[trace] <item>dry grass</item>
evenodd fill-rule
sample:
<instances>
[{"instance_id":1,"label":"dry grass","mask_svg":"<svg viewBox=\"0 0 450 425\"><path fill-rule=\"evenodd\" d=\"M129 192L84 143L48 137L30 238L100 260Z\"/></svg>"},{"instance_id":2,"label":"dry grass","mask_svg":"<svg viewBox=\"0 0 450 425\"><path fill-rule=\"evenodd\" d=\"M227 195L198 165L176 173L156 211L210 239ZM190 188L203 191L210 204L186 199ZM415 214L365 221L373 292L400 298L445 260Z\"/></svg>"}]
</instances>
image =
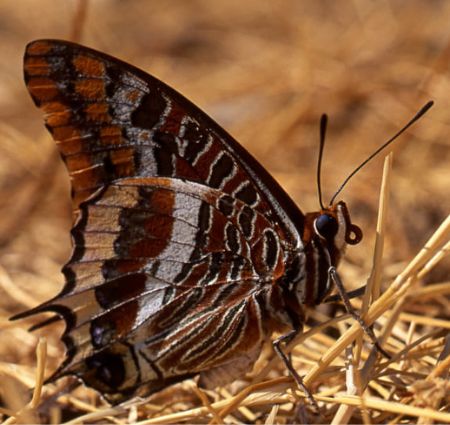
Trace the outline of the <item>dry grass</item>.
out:
<instances>
[{"instance_id":1,"label":"dry grass","mask_svg":"<svg viewBox=\"0 0 450 425\"><path fill-rule=\"evenodd\" d=\"M297 0L275 2L224 0L95 2L5 1L0 4L2 38L0 72L0 207L2 213L0 223L0 418L7 423L45 422L160 423L293 423L308 418L309 422L334 423L450 423L448 370L450 361L449 315L450 289L448 254L450 247L449 193L450 75L450 3L411 1L302 2ZM70 207L67 174L55 156L54 144L43 129L41 115L33 108L21 80L21 55L27 41L43 37L80 39L84 43L122 58L155 74L191 98L235 135L272 173L305 211L318 208L314 181L319 115L327 111L331 119L325 156L323 184L326 200L352 168L404 124L429 99L435 99L436 106L395 144L394 166L386 165L380 200L381 160L376 160L357 175L342 195L350 207L353 221L364 229L364 242L350 250L339 271L349 289L368 281L372 299L353 300L393 356L390 360L376 356L361 334L361 330L349 317L329 308L311 312L310 327L292 346L292 361L314 393L320 407L320 416L315 416L269 347L248 376L226 387L205 394L190 380L161 392L142 404L110 408L92 390L63 381L42 387L42 379L60 363L64 351L58 339L62 329L56 325L32 334L25 330L35 319L12 324L7 318L54 295L63 284L59 269L69 256Z\"/></svg>"}]
</instances>

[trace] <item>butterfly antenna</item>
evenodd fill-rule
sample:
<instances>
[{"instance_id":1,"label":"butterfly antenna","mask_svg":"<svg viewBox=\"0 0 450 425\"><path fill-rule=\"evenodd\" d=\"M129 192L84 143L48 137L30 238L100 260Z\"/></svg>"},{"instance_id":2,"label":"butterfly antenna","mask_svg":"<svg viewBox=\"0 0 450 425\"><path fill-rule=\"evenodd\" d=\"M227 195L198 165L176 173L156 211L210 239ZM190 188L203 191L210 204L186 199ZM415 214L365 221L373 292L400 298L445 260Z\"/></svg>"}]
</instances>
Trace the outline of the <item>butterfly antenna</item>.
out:
<instances>
[{"instance_id":1,"label":"butterfly antenna","mask_svg":"<svg viewBox=\"0 0 450 425\"><path fill-rule=\"evenodd\" d=\"M320 140L318 160L317 167L317 185L319 201L321 209L325 209L322 198L321 181L321 169L323 153L324 148L326 131L327 127L328 117L326 114L322 114L320 122Z\"/></svg>"},{"instance_id":2,"label":"butterfly antenna","mask_svg":"<svg viewBox=\"0 0 450 425\"><path fill-rule=\"evenodd\" d=\"M418 120L432 107L434 103L433 101L429 101L423 106L409 122L392 137L374 152L356 168L350 174L344 181L335 193L331 199L330 205L332 205L337 196L343 189L351 178L372 159L380 152L388 146L413 124Z\"/></svg>"}]
</instances>

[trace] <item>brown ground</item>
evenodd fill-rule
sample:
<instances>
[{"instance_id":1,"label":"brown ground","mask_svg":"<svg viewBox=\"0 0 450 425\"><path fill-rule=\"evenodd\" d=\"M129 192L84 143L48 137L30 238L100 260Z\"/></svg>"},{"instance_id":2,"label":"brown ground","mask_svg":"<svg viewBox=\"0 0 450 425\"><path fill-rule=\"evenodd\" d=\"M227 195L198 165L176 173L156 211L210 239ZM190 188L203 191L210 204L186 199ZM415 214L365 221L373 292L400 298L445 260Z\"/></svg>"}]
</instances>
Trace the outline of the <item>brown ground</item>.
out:
<instances>
[{"instance_id":1,"label":"brown ground","mask_svg":"<svg viewBox=\"0 0 450 425\"><path fill-rule=\"evenodd\" d=\"M157 76L186 95L231 132L279 180L304 212L318 208L315 180L319 117L324 111L331 116L323 168L323 185L326 201L350 171L410 119L425 102L433 98L436 106L391 148L395 152L382 267L383 288L388 287L440 225L449 213L450 55L450 1L303 1L295 0L273 1L249 0L96 1L2 0L0 4L0 244L0 404L0 420L19 410L30 400L25 388L35 386L36 348L39 335L48 339L46 374L53 370L64 356L58 337L62 329L56 325L32 334L26 330L35 320L10 323L7 318L54 295L64 282L59 270L70 254L70 207L68 179L62 164L54 160L55 145L44 128L41 113L33 106L22 80L22 56L25 43L36 38L74 39L125 60ZM443 337L449 332L449 263L444 260L436 263L413 284L412 298L397 307L402 314L391 322L393 330L387 347L393 354L405 349L403 358L394 358L389 366L371 365L370 387L364 394L367 410L343 408L353 400L345 400L345 373L342 358L320 371L310 388L335 398L319 400L322 417L315 417L308 407L309 421L370 422L424 423L449 421L448 359ZM364 283L372 264L383 157L379 157L356 176L342 194L350 209L353 220L366 234L362 244L350 249L341 270L348 288ZM245 407L221 410L232 401L224 389L210 394L209 402L224 400L223 405L214 405L216 421L274 423L301 421L304 410L293 396L288 384L268 383L264 391L253 388ZM213 414L195 411L182 416L166 416L204 404L189 382L154 397L149 404L123 412L100 411L91 422L130 422L151 418L156 422L209 422ZM64 383L46 386L36 409L28 407L8 421L64 421L107 406L94 393L82 386L69 395L56 398ZM333 334L318 333L294 350L294 364L305 375L347 327L340 323ZM428 250L429 259L450 238L448 222L438 243ZM280 377L286 371L276 362L264 380ZM246 379L225 388L234 395L251 381ZM391 315L385 314L377 323L386 324ZM262 360L258 365L260 371L268 361ZM87 4L86 16L79 7ZM420 347L411 346L423 337Z\"/></svg>"}]
</instances>

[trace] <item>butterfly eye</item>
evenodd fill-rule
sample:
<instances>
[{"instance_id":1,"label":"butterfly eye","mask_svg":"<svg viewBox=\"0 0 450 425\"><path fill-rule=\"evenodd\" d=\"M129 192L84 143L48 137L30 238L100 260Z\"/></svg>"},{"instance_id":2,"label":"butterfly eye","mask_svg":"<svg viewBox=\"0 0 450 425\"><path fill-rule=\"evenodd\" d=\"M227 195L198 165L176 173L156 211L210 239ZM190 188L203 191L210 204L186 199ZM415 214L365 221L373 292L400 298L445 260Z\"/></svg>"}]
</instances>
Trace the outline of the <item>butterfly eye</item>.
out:
<instances>
[{"instance_id":1,"label":"butterfly eye","mask_svg":"<svg viewBox=\"0 0 450 425\"><path fill-rule=\"evenodd\" d=\"M333 217L327 214L323 214L316 218L314 223L314 227L317 234L325 239L329 239L335 236L338 230L338 225L337 220Z\"/></svg>"}]
</instances>

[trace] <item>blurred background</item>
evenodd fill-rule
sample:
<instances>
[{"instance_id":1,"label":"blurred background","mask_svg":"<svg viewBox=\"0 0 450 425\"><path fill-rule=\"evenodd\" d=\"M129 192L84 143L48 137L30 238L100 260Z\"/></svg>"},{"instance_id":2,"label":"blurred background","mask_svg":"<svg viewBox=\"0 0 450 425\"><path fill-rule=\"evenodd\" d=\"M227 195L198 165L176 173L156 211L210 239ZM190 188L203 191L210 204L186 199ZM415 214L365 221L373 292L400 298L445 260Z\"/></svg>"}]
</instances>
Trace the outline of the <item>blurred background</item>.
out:
<instances>
[{"instance_id":1,"label":"blurred background","mask_svg":"<svg viewBox=\"0 0 450 425\"><path fill-rule=\"evenodd\" d=\"M355 0L346 2L283 0L162 0L154 1L134 0L56 1L46 0L0 0L0 219L0 339L9 343L0 345L0 361L32 364L37 335L26 332L27 324L6 322L9 316L49 298L61 288L63 281L60 269L69 256L71 216L68 177L56 154L54 143L44 128L42 114L34 106L25 88L22 77L22 56L26 43L37 38L56 38L77 41L127 61L161 79L188 97L226 129L273 174L304 212L319 209L315 179L320 115L327 112L330 118L323 167L323 189L325 201L329 199L342 181L356 166L407 122L423 104L432 98L436 106L393 145L394 161L384 272L387 278L395 274L421 247L449 212L450 64L450 1ZM360 245L350 248L342 272L349 286L359 286L367 276L371 262L383 161L383 154L364 168L340 195L348 204L353 221L362 228L365 236ZM49 355L51 369L61 360L61 347L53 336L42 330L50 338ZM449 263L438 266L433 272L433 281L448 279Z\"/></svg>"}]
</instances>

